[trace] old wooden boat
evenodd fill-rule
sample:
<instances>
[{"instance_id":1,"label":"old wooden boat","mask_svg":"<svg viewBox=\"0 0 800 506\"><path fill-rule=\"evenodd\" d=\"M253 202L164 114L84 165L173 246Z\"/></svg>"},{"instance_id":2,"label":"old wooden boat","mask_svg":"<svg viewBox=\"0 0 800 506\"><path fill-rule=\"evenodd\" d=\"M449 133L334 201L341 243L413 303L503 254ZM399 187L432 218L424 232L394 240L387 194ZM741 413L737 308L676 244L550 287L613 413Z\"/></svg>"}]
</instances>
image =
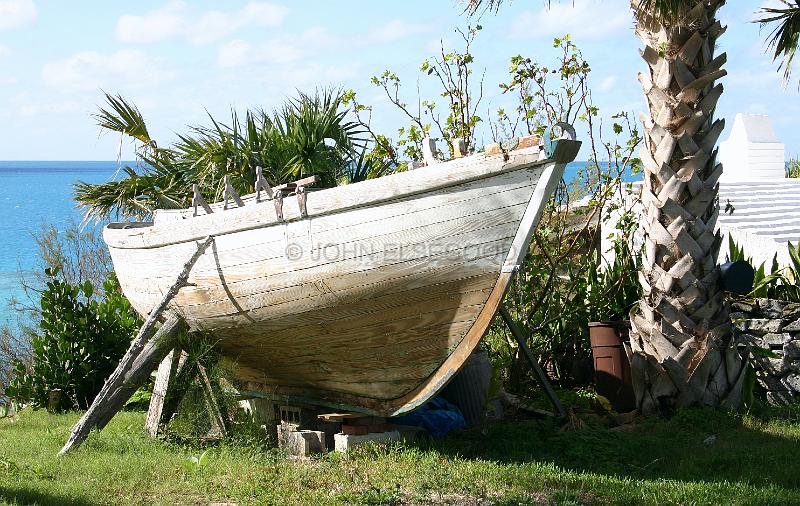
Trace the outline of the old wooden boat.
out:
<instances>
[{"instance_id":1,"label":"old wooden boat","mask_svg":"<svg viewBox=\"0 0 800 506\"><path fill-rule=\"evenodd\" d=\"M243 389L263 395L382 415L394 415L412 410L440 390L462 365L483 336L528 248L532 232L565 167L575 156L580 143L565 138L542 148L536 145L493 154L481 153L350 185L308 192L301 183L272 189L259 180L257 193L241 197L230 189L224 202L208 205L198 196L193 209L156 212L152 223L112 223L103 230L122 289L138 312L146 316L174 283L176 275L201 242L211 238L210 245L191 268L188 282L169 303L169 309L182 317L192 331L204 331L232 361Z\"/></svg>"}]
</instances>

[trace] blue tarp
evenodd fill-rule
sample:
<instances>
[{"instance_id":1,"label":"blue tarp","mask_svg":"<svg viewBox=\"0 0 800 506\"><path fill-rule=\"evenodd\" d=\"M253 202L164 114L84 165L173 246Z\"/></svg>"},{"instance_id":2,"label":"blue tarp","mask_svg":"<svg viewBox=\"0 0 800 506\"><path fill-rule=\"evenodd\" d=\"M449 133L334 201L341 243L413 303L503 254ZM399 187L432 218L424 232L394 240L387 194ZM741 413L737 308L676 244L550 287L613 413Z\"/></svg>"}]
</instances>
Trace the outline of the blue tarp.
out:
<instances>
[{"instance_id":1,"label":"blue tarp","mask_svg":"<svg viewBox=\"0 0 800 506\"><path fill-rule=\"evenodd\" d=\"M434 437L445 437L450 431L462 429L466 427L466 422L464 417L457 406L440 397L436 397L417 410L407 415L391 418L388 421L395 424L421 427L425 429Z\"/></svg>"}]
</instances>

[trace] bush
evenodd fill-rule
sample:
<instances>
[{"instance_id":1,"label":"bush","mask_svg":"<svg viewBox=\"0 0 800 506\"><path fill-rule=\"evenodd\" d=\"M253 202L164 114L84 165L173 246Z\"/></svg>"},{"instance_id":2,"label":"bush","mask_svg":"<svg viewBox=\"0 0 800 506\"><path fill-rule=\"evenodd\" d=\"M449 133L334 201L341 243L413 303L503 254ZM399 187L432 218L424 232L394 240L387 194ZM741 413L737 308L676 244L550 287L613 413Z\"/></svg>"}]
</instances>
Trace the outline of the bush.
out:
<instances>
[{"instance_id":1,"label":"bush","mask_svg":"<svg viewBox=\"0 0 800 506\"><path fill-rule=\"evenodd\" d=\"M57 270L45 269L48 280L41 296L41 317L38 334L32 339L33 363L29 366L20 360L14 363L14 378L6 388L6 393L15 403L30 403L37 407L46 407L50 390L59 389L63 392L57 409L87 409L124 353L141 323L139 317L120 290L117 279L112 273L104 283L102 298L95 297L93 283L71 284L59 278Z\"/></svg>"}]
</instances>

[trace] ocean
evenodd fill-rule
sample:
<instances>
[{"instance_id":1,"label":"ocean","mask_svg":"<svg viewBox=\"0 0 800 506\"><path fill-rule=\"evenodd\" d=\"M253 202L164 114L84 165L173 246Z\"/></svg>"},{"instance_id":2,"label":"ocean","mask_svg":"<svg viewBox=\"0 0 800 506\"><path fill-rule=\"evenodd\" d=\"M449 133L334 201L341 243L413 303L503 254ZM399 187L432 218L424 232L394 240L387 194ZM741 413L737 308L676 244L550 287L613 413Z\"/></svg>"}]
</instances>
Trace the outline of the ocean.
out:
<instances>
[{"instance_id":1,"label":"ocean","mask_svg":"<svg viewBox=\"0 0 800 506\"><path fill-rule=\"evenodd\" d=\"M20 283L21 276L30 275L37 264L37 248L34 238L43 224L50 224L63 231L73 223L80 223L84 216L72 199L72 185L79 180L95 183L105 182L113 178L119 166L117 161L0 161L0 324L15 324L16 319L9 303L13 296L21 300L24 296Z\"/></svg>"},{"instance_id":2,"label":"ocean","mask_svg":"<svg viewBox=\"0 0 800 506\"><path fill-rule=\"evenodd\" d=\"M37 264L37 248L34 238L43 224L52 224L61 232L74 223L80 223L84 216L72 199L72 188L74 183L81 180L93 183L105 182L113 179L120 165L117 161L0 161L0 325L16 323L15 313L10 308L9 301L14 297L21 299L25 296L20 284L21 276L30 275ZM571 180L586 162L573 162L566 168L565 179Z\"/></svg>"}]
</instances>

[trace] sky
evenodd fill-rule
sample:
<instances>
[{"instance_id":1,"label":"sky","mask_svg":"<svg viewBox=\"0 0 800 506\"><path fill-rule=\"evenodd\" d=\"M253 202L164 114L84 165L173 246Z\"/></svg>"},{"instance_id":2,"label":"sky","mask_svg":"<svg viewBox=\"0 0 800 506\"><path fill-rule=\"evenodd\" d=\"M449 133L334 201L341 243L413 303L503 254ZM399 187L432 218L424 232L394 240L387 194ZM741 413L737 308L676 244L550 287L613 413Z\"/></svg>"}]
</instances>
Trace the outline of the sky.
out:
<instances>
[{"instance_id":1,"label":"sky","mask_svg":"<svg viewBox=\"0 0 800 506\"><path fill-rule=\"evenodd\" d=\"M593 68L591 78L594 102L606 116L622 110L638 115L646 107L636 73L644 70L627 0L578 0L554 3L548 10L540 0L507 1L497 14L486 14L479 20L462 13L464 4L455 0L381 2L373 0L337 1L215 1L147 0L131 2L40 0L0 0L0 160L94 160L131 159L132 146L115 135L102 134L91 115L103 101L103 91L123 95L141 109L152 135L163 147L188 125L208 124L207 113L222 119L230 117L230 111L251 107L273 109L298 90L311 91L320 86L335 86L356 90L360 101L374 106L373 127L392 136L404 120L369 79L389 68L407 84L402 91L404 100L416 104L417 82L422 96L434 96L437 91L431 78L419 72L420 63L438 50L440 43L458 50L456 29L479 23L484 27L474 45L477 73L485 72L483 106L486 114L508 104L508 99L497 86L506 79L510 56L520 54L549 65L554 59L553 38L569 33ZM719 12L728 29L717 49L728 53L727 72L717 115L726 119L728 131L737 111L769 115L789 157L800 153L800 129L795 127L799 111L797 81L785 86L763 43L767 33L751 22L763 1L733 0Z\"/></svg>"}]
</instances>

